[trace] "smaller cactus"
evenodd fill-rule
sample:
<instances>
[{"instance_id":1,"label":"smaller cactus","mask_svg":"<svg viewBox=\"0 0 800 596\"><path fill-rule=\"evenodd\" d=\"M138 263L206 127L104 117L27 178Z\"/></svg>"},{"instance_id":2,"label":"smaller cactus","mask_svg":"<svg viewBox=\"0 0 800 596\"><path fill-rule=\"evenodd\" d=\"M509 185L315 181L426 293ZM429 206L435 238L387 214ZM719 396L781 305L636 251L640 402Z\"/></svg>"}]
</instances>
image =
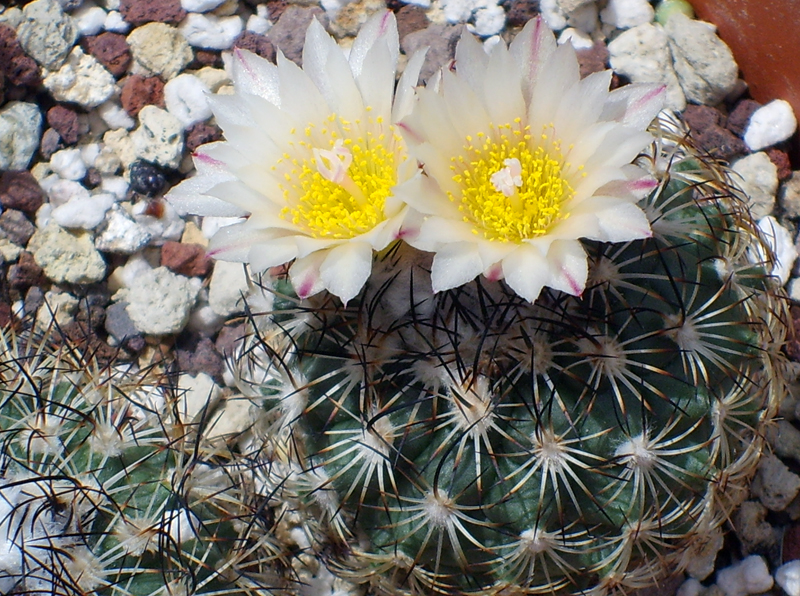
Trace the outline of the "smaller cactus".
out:
<instances>
[{"instance_id":1,"label":"smaller cactus","mask_svg":"<svg viewBox=\"0 0 800 596\"><path fill-rule=\"evenodd\" d=\"M203 421L193 425L179 419L176 397L158 376L103 366L64 343L53 328L41 335L31 331L0 330L0 440L2 444L2 475L0 479L0 593L9 594L152 596L171 594L249 594L256 589L278 586L281 580L276 562L278 549L268 535L269 519L257 513L261 506L251 498L252 471L229 460L231 454L209 445L202 437Z\"/></svg>"}]
</instances>

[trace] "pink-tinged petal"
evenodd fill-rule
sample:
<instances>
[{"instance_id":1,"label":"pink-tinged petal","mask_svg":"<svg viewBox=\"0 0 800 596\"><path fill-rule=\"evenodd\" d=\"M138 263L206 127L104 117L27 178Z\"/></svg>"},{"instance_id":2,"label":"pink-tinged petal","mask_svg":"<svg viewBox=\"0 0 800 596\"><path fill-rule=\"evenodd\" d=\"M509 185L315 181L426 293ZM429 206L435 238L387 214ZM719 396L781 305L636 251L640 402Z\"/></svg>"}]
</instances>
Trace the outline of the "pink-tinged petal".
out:
<instances>
[{"instance_id":1,"label":"pink-tinged petal","mask_svg":"<svg viewBox=\"0 0 800 596\"><path fill-rule=\"evenodd\" d=\"M645 175L634 179L620 180L612 181L598 188L594 195L601 196L612 196L624 198L629 197L635 200L639 200L652 192L660 184L655 178L649 175ZM642 169L636 168L639 174L643 173Z\"/></svg>"},{"instance_id":2,"label":"pink-tinged petal","mask_svg":"<svg viewBox=\"0 0 800 596\"><path fill-rule=\"evenodd\" d=\"M484 267L478 251L477 245L473 243L458 242L446 245L434 255L431 273L432 288L435 293L458 287L471 281L484 271Z\"/></svg>"},{"instance_id":3,"label":"pink-tinged petal","mask_svg":"<svg viewBox=\"0 0 800 596\"><path fill-rule=\"evenodd\" d=\"M643 130L649 125L664 106L666 98L666 85L658 83L635 83L617 89L611 92L602 115L601 120L614 120L634 129Z\"/></svg>"},{"instance_id":4,"label":"pink-tinged petal","mask_svg":"<svg viewBox=\"0 0 800 596\"><path fill-rule=\"evenodd\" d=\"M534 246L523 244L518 247L502 261L502 265L505 282L520 296L532 303L537 299L548 279L548 265L547 261L540 251Z\"/></svg>"},{"instance_id":5,"label":"pink-tinged petal","mask_svg":"<svg viewBox=\"0 0 800 596\"><path fill-rule=\"evenodd\" d=\"M464 79L475 93L481 93L483 88L483 82L489 60L489 55L485 52L481 43L464 27L459 41L456 47L455 56L455 62L457 71L459 77Z\"/></svg>"},{"instance_id":6,"label":"pink-tinged petal","mask_svg":"<svg viewBox=\"0 0 800 596\"><path fill-rule=\"evenodd\" d=\"M248 255L254 244L272 239L272 235L267 231L253 229L247 225L247 221L220 228L210 241L207 253L210 257L224 261L247 262Z\"/></svg>"},{"instance_id":7,"label":"pink-tinged petal","mask_svg":"<svg viewBox=\"0 0 800 596\"><path fill-rule=\"evenodd\" d=\"M276 66L265 59L249 51L234 47L232 70L232 79L237 93L251 94L260 97L274 105L280 108L280 93L278 72Z\"/></svg>"},{"instance_id":8,"label":"pink-tinged petal","mask_svg":"<svg viewBox=\"0 0 800 596\"><path fill-rule=\"evenodd\" d=\"M523 91L526 101L530 100L532 91L540 76L543 65L549 60L556 48L556 41L552 32L541 17L541 15L529 21L520 33L516 36L509 49L512 56L520 67L520 71L526 83L523 87Z\"/></svg>"},{"instance_id":9,"label":"pink-tinged petal","mask_svg":"<svg viewBox=\"0 0 800 596\"><path fill-rule=\"evenodd\" d=\"M390 243L398 239L400 234L400 230L406 218L406 212L409 208L406 206L397 213L378 224L371 230L366 233L359 236L354 240L367 243L376 251L380 251L387 247Z\"/></svg>"},{"instance_id":10,"label":"pink-tinged petal","mask_svg":"<svg viewBox=\"0 0 800 596\"><path fill-rule=\"evenodd\" d=\"M289 277L293 287L297 295L300 299L305 299L318 293L325 289L325 285L320 276L320 267L327 255L325 251L319 251L300 258L296 259L289 269Z\"/></svg>"},{"instance_id":11,"label":"pink-tinged petal","mask_svg":"<svg viewBox=\"0 0 800 596\"><path fill-rule=\"evenodd\" d=\"M297 257L297 247L294 236L285 236L258 243L251 248L248 254L247 261L254 272L260 272L265 271L271 267L282 265L289 262Z\"/></svg>"},{"instance_id":12,"label":"pink-tinged petal","mask_svg":"<svg viewBox=\"0 0 800 596\"><path fill-rule=\"evenodd\" d=\"M392 117L392 122L398 122L412 112L415 99L415 89L418 83L419 76L427 53L427 47L414 53L408 61L405 69L398 83L393 106Z\"/></svg>"},{"instance_id":13,"label":"pink-tinged petal","mask_svg":"<svg viewBox=\"0 0 800 596\"><path fill-rule=\"evenodd\" d=\"M339 245L329 250L326 257L320 267L321 278L327 290L340 298L345 305L359 293L369 277L372 267L373 249L369 243L351 241Z\"/></svg>"},{"instance_id":14,"label":"pink-tinged petal","mask_svg":"<svg viewBox=\"0 0 800 596\"><path fill-rule=\"evenodd\" d=\"M651 237L652 233L649 220L643 210L635 204L624 201L619 201L604 209L598 209L595 213L599 222L599 234L593 238L587 235L583 237L606 242L623 242Z\"/></svg>"},{"instance_id":15,"label":"pink-tinged petal","mask_svg":"<svg viewBox=\"0 0 800 596\"><path fill-rule=\"evenodd\" d=\"M366 55L375 44L384 43L390 51L392 62L396 64L399 54L399 38L395 16L392 12L388 10L374 14L361 28L350 50L349 61L354 77L358 77L361 73Z\"/></svg>"},{"instance_id":16,"label":"pink-tinged petal","mask_svg":"<svg viewBox=\"0 0 800 596\"><path fill-rule=\"evenodd\" d=\"M547 257L549 277L546 283L547 286L574 296L580 296L584 291L588 275L588 266L586 253L579 241L575 240L557 240L551 244Z\"/></svg>"},{"instance_id":17,"label":"pink-tinged petal","mask_svg":"<svg viewBox=\"0 0 800 596\"><path fill-rule=\"evenodd\" d=\"M495 263L490 267L483 272L483 276L490 282L495 282L500 280L504 278L503 268L502 263Z\"/></svg>"}]
</instances>

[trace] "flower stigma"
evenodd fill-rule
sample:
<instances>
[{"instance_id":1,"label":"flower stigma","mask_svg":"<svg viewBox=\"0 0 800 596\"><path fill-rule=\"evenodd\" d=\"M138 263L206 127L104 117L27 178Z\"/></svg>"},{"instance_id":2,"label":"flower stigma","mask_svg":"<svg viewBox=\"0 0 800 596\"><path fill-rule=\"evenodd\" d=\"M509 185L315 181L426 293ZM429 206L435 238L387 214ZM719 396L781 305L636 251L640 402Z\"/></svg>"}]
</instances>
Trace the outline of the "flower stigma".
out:
<instances>
[{"instance_id":1,"label":"flower stigma","mask_svg":"<svg viewBox=\"0 0 800 596\"><path fill-rule=\"evenodd\" d=\"M407 158L405 146L394 126L386 124L382 117L348 121L332 113L321 126L311 122L301 133L292 128L292 134L299 138L288 143L294 151L285 153L273 169L281 172L284 182L280 184L286 204L280 212L281 219L291 222L313 238L328 239L350 239L370 231L387 218L384 212L386 201L397 181L397 167Z\"/></svg>"},{"instance_id":2,"label":"flower stigma","mask_svg":"<svg viewBox=\"0 0 800 596\"><path fill-rule=\"evenodd\" d=\"M488 240L519 243L546 234L554 224L569 217L564 208L575 192L562 173L562 169L571 165L564 162L559 140L550 140L547 130L553 125L546 126L539 145L534 142L528 126L521 126L521 118L516 118L514 123L497 126L489 125L490 132L467 137L463 155L452 157L450 169L454 172L453 179L461 188L460 197L448 191L449 199L457 204L464 222L471 224L473 234L482 235Z\"/></svg>"}]
</instances>

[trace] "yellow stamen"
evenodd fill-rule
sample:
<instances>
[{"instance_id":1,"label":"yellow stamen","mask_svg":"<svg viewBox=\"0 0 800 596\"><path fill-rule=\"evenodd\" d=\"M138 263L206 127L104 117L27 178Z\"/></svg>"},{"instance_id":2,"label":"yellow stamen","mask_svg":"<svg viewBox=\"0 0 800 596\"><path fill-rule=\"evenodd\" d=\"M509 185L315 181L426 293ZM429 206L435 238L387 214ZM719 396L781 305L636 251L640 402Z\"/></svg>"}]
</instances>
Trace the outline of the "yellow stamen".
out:
<instances>
[{"instance_id":1,"label":"yellow stamen","mask_svg":"<svg viewBox=\"0 0 800 596\"><path fill-rule=\"evenodd\" d=\"M286 204L281 213L282 218L300 227L314 238L349 239L368 232L385 219L384 209L385 203L397 181L397 168L407 157L405 147L400 136L391 125L385 124L382 118L368 118L366 122L345 120L332 113L323 127L308 125L303 132L304 138L288 144L298 150L295 156L286 155L274 169L279 169L285 183L281 184Z\"/></svg>"},{"instance_id":2,"label":"yellow stamen","mask_svg":"<svg viewBox=\"0 0 800 596\"><path fill-rule=\"evenodd\" d=\"M497 126L490 125L490 131L467 138L462 155L451 158L451 169L454 173L453 179L461 188L460 194L448 193L450 200L456 203L463 216L463 220L473 226L473 233L489 240L517 243L546 234L554 224L570 216L563 208L575 192L561 172L565 165L559 142L551 140L549 135L542 133L540 145L534 143L528 126L523 127L519 118L514 123Z\"/></svg>"}]
</instances>

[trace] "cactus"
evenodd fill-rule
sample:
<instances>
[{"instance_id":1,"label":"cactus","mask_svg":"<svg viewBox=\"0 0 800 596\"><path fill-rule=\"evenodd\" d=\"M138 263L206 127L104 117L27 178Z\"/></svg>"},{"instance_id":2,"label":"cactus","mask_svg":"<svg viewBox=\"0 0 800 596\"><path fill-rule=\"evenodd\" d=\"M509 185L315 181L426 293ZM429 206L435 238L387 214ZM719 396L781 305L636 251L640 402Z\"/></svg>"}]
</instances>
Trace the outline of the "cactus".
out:
<instances>
[{"instance_id":1,"label":"cactus","mask_svg":"<svg viewBox=\"0 0 800 596\"><path fill-rule=\"evenodd\" d=\"M652 238L621 244L583 243L591 258L589 283L581 298L547 290L531 305L498 282L479 281L435 295L430 291L430 256L397 242L378 255L365 290L346 306L327 294L299 301L281 275L267 281L275 295L272 312L253 318L252 334L238 362L239 383L245 393L264 402L273 425L261 435L273 457L283 461L283 476L272 481L293 494L320 555L338 577L369 586L378 594L464 594L603 593L649 586L670 571L692 569L695 559L714 555L714 539L734 507L743 499L763 446L763 430L775 414L782 387L782 345L787 319L769 248L721 166L693 150L675 123L662 121L651 128L657 142L637 162L658 177L660 186L642 203L654 229Z\"/></svg>"},{"instance_id":2,"label":"cactus","mask_svg":"<svg viewBox=\"0 0 800 596\"><path fill-rule=\"evenodd\" d=\"M202 440L203 421L193 425L179 415L178 400L162 377L122 367L105 366L63 341L56 329L16 331L12 328L0 332L0 440L2 444L2 474L0 478L0 592L4 594L147 596L174 594L250 594L255 587L276 586L280 579L274 561L280 551L268 535L269 523L249 494L253 473L231 461L229 451Z\"/></svg>"}]
</instances>

